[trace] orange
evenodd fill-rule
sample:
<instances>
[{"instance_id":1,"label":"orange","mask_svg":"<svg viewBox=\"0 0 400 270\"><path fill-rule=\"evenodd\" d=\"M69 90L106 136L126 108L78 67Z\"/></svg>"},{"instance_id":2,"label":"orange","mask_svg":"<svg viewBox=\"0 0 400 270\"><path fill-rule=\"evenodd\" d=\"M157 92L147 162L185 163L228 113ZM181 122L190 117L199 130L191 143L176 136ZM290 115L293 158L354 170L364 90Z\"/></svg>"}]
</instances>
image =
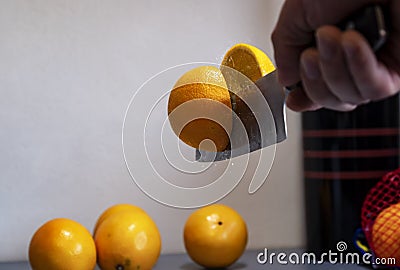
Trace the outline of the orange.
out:
<instances>
[{"instance_id":1,"label":"orange","mask_svg":"<svg viewBox=\"0 0 400 270\"><path fill-rule=\"evenodd\" d=\"M144 210L139 207L129 204L118 204L114 205L105 210L100 216L97 221L94 228L94 235L99 225L105 220L113 214L125 211L130 211L134 212L138 211L140 212L144 212Z\"/></svg>"},{"instance_id":2,"label":"orange","mask_svg":"<svg viewBox=\"0 0 400 270\"><path fill-rule=\"evenodd\" d=\"M161 237L157 227L153 220L145 212L137 211L120 211L110 216L99 225L94 236L97 252L98 264L102 270L115 270L130 269L151 270L158 259L161 249Z\"/></svg>"},{"instance_id":3,"label":"orange","mask_svg":"<svg viewBox=\"0 0 400 270\"><path fill-rule=\"evenodd\" d=\"M47 222L38 229L32 237L29 248L29 261L33 270L91 270L95 268L96 262L96 248L92 237L87 229L80 224L72 220L63 218L57 218Z\"/></svg>"},{"instance_id":4,"label":"orange","mask_svg":"<svg viewBox=\"0 0 400 270\"><path fill-rule=\"evenodd\" d=\"M275 70L275 66L266 54L261 50L254 46L247 44L241 43L235 45L228 50L223 59L221 66L222 72L224 65L240 72L254 82L271 72Z\"/></svg>"},{"instance_id":5,"label":"orange","mask_svg":"<svg viewBox=\"0 0 400 270\"><path fill-rule=\"evenodd\" d=\"M229 143L229 136L232 126L232 116L230 96L225 80L221 72L217 67L209 66L202 66L192 69L181 76L174 86L169 96L168 105L168 110L169 120L172 128L175 133L183 142L192 147L208 151L224 151ZM179 106L185 104L185 109L179 111ZM225 109L220 105L225 105L227 109ZM190 114L195 111L195 116ZM196 101L196 103L191 102L189 101Z\"/></svg>"},{"instance_id":6,"label":"orange","mask_svg":"<svg viewBox=\"0 0 400 270\"><path fill-rule=\"evenodd\" d=\"M221 268L226 267L234 263L244 252L247 242L247 227L242 217L233 209L227 206L219 204L215 204L198 209L192 213L187 220L184 227L184 244L187 252L193 261L206 268Z\"/></svg>"},{"instance_id":7,"label":"orange","mask_svg":"<svg viewBox=\"0 0 400 270\"><path fill-rule=\"evenodd\" d=\"M382 258L395 258L398 265L400 265L400 203L391 206L383 210L377 217L374 222L372 229L372 240L374 251L377 257Z\"/></svg>"},{"instance_id":8,"label":"orange","mask_svg":"<svg viewBox=\"0 0 400 270\"><path fill-rule=\"evenodd\" d=\"M241 43L233 46L227 51L222 61L220 68L223 75L226 81L231 94L231 98L234 109L236 112L251 113L251 109L247 107L249 106L241 99L246 98L248 86L253 86L255 82L264 76L275 70L275 67L267 55L262 51L256 47L248 44Z\"/></svg>"}]
</instances>

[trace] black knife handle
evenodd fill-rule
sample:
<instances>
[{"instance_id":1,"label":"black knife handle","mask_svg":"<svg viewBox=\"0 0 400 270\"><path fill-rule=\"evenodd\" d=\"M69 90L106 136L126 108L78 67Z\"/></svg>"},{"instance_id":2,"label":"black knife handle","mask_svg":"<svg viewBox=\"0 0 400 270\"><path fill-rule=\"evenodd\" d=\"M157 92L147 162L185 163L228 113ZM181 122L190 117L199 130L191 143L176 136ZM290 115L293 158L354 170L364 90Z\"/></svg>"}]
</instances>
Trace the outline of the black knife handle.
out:
<instances>
[{"instance_id":1,"label":"black knife handle","mask_svg":"<svg viewBox=\"0 0 400 270\"><path fill-rule=\"evenodd\" d=\"M382 5L372 5L364 8L354 14L345 20L341 23L337 25L340 29L344 31L349 30L353 30L357 31L363 35L366 39L374 52L377 52L385 43L388 36L388 29L387 18L388 16L384 9ZM302 83L301 81L293 85L285 87L287 91L291 91L302 87Z\"/></svg>"},{"instance_id":2,"label":"black knife handle","mask_svg":"<svg viewBox=\"0 0 400 270\"><path fill-rule=\"evenodd\" d=\"M387 15L385 16L384 8L379 5L372 5L364 8L350 17L342 23L337 26L344 31L347 30L355 30L362 34L367 40L374 52L378 51L382 47L386 41L388 33L387 30L387 25L386 21Z\"/></svg>"}]
</instances>

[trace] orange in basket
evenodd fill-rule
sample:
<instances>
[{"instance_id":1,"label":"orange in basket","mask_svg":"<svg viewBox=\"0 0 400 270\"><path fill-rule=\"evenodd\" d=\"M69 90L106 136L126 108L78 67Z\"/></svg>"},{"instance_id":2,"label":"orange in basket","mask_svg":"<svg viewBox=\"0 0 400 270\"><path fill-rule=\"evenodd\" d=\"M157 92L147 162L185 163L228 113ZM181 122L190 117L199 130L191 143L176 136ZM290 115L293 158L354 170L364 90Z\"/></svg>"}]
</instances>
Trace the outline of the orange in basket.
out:
<instances>
[{"instance_id":1,"label":"orange in basket","mask_svg":"<svg viewBox=\"0 0 400 270\"><path fill-rule=\"evenodd\" d=\"M396 264L400 264L400 202L387 208L380 213L376 219L373 225L372 230L372 244L375 254L379 258L385 258L383 259L396 258Z\"/></svg>"}]
</instances>

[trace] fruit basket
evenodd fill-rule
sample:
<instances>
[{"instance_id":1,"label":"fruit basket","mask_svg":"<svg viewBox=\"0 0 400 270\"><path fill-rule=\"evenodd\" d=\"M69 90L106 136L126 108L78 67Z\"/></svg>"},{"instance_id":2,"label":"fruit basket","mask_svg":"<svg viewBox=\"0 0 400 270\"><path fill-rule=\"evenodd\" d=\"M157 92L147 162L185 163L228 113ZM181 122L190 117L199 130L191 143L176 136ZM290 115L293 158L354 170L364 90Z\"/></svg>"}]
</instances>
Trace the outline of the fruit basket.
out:
<instances>
[{"instance_id":1,"label":"fruit basket","mask_svg":"<svg viewBox=\"0 0 400 270\"><path fill-rule=\"evenodd\" d=\"M373 261L391 258L396 258L396 263L383 266L373 263L374 268L379 268L400 269L400 168L385 175L370 191L367 195L363 204L361 212L361 224L365 239L368 246L368 250L362 250L371 252Z\"/></svg>"}]
</instances>

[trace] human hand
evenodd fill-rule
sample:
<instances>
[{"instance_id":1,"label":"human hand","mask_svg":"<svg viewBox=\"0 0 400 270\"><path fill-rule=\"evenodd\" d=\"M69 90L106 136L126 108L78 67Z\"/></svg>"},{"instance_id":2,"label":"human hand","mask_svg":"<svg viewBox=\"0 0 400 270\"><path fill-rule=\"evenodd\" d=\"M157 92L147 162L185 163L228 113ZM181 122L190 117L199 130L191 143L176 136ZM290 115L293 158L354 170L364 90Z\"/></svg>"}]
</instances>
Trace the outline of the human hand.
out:
<instances>
[{"instance_id":1,"label":"human hand","mask_svg":"<svg viewBox=\"0 0 400 270\"><path fill-rule=\"evenodd\" d=\"M293 110L298 111L316 110L322 107L342 111L352 110L359 105L391 96L400 91L400 15L400 1L396 0L294 0L287 0L282 9L279 20L272 35L272 39L275 51L275 58L280 81L285 86L293 85L301 80L304 87L292 91L289 95L287 101L287 106ZM365 38L355 31L340 31L337 27L333 26L363 7L378 3L388 5L389 14L391 27L389 37L383 48L375 55ZM310 47L315 39L317 48Z\"/></svg>"}]
</instances>

